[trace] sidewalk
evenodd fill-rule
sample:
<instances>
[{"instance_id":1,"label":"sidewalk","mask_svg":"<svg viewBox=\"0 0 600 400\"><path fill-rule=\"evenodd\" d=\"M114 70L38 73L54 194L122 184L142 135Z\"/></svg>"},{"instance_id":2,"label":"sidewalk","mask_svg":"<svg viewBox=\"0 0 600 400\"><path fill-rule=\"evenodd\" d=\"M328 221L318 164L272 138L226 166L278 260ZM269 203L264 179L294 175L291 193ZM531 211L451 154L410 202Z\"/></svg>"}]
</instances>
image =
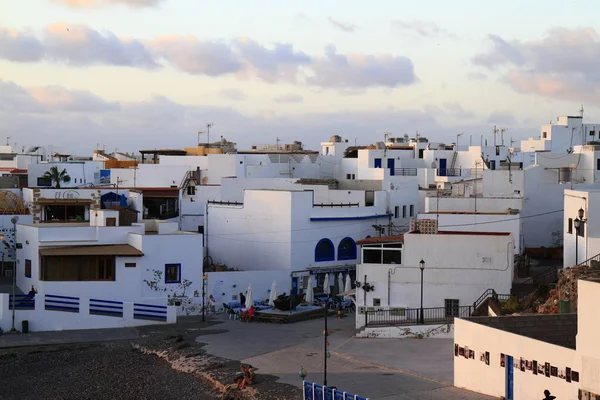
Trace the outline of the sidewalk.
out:
<instances>
[{"instance_id":1,"label":"sidewalk","mask_svg":"<svg viewBox=\"0 0 600 400\"><path fill-rule=\"evenodd\" d=\"M0 336L0 349L23 347L87 343L110 341L130 340L137 339L139 335L136 328L112 328L108 329L71 330L67 331L35 332L25 334L19 333L14 334L5 332Z\"/></svg>"}]
</instances>

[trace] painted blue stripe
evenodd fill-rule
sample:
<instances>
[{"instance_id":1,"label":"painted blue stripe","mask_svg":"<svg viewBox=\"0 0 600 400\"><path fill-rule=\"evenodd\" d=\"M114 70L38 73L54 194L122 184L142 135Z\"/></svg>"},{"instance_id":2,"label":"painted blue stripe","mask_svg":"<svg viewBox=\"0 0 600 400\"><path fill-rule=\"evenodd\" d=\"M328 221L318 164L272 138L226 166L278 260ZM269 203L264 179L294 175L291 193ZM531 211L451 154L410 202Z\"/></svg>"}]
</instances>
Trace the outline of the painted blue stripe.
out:
<instances>
[{"instance_id":1,"label":"painted blue stripe","mask_svg":"<svg viewBox=\"0 0 600 400\"><path fill-rule=\"evenodd\" d=\"M64 311L70 311L79 312L79 308L67 307L62 306L46 305L45 309L47 310Z\"/></svg>"},{"instance_id":2,"label":"painted blue stripe","mask_svg":"<svg viewBox=\"0 0 600 400\"><path fill-rule=\"evenodd\" d=\"M55 300L47 299L45 303L48 304L63 304L70 305L79 306L79 302L73 302L67 301Z\"/></svg>"},{"instance_id":3,"label":"painted blue stripe","mask_svg":"<svg viewBox=\"0 0 600 400\"><path fill-rule=\"evenodd\" d=\"M312 221L330 221L353 220L365 220L382 218L391 217L395 214L391 214L372 215L368 216L348 217L310 217L311 222Z\"/></svg>"},{"instance_id":4,"label":"painted blue stripe","mask_svg":"<svg viewBox=\"0 0 600 400\"><path fill-rule=\"evenodd\" d=\"M30 297L30 295L28 294L15 294L14 297L17 298ZM11 294L8 296L11 298L14 296Z\"/></svg>"},{"instance_id":5,"label":"painted blue stripe","mask_svg":"<svg viewBox=\"0 0 600 400\"><path fill-rule=\"evenodd\" d=\"M141 319L163 320L165 320L168 318L164 317L160 317L152 315L142 314L138 313L134 313L134 318Z\"/></svg>"},{"instance_id":6,"label":"painted blue stripe","mask_svg":"<svg viewBox=\"0 0 600 400\"><path fill-rule=\"evenodd\" d=\"M137 307L145 307L156 308L167 309L167 306L152 305L142 304L134 303L134 306Z\"/></svg>"},{"instance_id":7,"label":"painted blue stripe","mask_svg":"<svg viewBox=\"0 0 600 400\"><path fill-rule=\"evenodd\" d=\"M68 299L75 300L79 300L79 298L77 297L64 296L52 295L45 295L47 299L48 297L55 298Z\"/></svg>"},{"instance_id":8,"label":"painted blue stripe","mask_svg":"<svg viewBox=\"0 0 600 400\"><path fill-rule=\"evenodd\" d=\"M114 309L123 310L123 308L122 306L118 306L100 305L90 305L90 309Z\"/></svg>"},{"instance_id":9,"label":"painted blue stripe","mask_svg":"<svg viewBox=\"0 0 600 400\"><path fill-rule=\"evenodd\" d=\"M112 311L90 311L90 314L100 314L105 315L103 314L108 314L111 316L117 316L122 317L123 315L123 313L122 312Z\"/></svg>"},{"instance_id":10,"label":"painted blue stripe","mask_svg":"<svg viewBox=\"0 0 600 400\"><path fill-rule=\"evenodd\" d=\"M123 302L117 301L102 300L98 299L90 299L90 303L95 302L105 303L116 304L123 304Z\"/></svg>"},{"instance_id":11,"label":"painted blue stripe","mask_svg":"<svg viewBox=\"0 0 600 400\"><path fill-rule=\"evenodd\" d=\"M146 313L154 315L165 316L167 315L167 311L150 310L142 309L134 309L134 313L138 312L142 313Z\"/></svg>"}]
</instances>

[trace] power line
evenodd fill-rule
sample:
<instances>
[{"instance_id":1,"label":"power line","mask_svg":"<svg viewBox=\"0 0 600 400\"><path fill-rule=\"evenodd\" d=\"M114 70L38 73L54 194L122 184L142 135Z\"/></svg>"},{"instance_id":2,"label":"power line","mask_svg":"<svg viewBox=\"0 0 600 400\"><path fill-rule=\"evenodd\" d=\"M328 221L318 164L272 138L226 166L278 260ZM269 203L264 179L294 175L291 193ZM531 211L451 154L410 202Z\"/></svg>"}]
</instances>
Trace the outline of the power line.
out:
<instances>
[{"instance_id":1,"label":"power line","mask_svg":"<svg viewBox=\"0 0 600 400\"><path fill-rule=\"evenodd\" d=\"M439 226L439 228L452 227L469 226L478 225L482 225L498 223L502 223L508 221L519 220L537 217L541 216L548 215L564 211L564 209L559 209L561 210L556 210L548 212L519 217L494 221L479 222L466 224L459 224L447 225Z\"/></svg>"}]
</instances>

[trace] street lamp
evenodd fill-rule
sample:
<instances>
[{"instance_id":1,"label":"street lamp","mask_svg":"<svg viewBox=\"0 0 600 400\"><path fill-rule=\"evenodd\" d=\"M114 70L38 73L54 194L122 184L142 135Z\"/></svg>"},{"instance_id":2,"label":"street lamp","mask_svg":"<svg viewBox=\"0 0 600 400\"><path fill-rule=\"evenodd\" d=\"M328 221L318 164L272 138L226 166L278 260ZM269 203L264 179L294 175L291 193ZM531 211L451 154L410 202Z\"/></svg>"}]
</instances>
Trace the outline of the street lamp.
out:
<instances>
[{"instance_id":1,"label":"street lamp","mask_svg":"<svg viewBox=\"0 0 600 400\"><path fill-rule=\"evenodd\" d=\"M11 332L16 332L15 323L15 319L16 299L15 294L16 296L16 281L17 251L16 253L17 247L17 234L16 225L19 219L18 216L13 216L11 219L11 223L13 224L14 244L14 256L15 260L13 265L12 276L13 280L12 285L12 325Z\"/></svg>"},{"instance_id":2,"label":"street lamp","mask_svg":"<svg viewBox=\"0 0 600 400\"><path fill-rule=\"evenodd\" d=\"M304 381L307 375L307 370L303 367L302 366L298 372L299 377Z\"/></svg>"},{"instance_id":3,"label":"street lamp","mask_svg":"<svg viewBox=\"0 0 600 400\"><path fill-rule=\"evenodd\" d=\"M419 266L421 274L421 278L420 295L421 293L420 300L420 313L419 322L420 324L424 324L424 320L423 299L423 275L425 267L425 263L423 259L421 259L420 263L419 261Z\"/></svg>"},{"instance_id":4,"label":"street lamp","mask_svg":"<svg viewBox=\"0 0 600 400\"><path fill-rule=\"evenodd\" d=\"M587 221L584 217L584 211L581 207L578 211L578 216L574 221L574 225L576 232L575 254L575 265L578 265L578 237L580 236L582 227Z\"/></svg>"},{"instance_id":5,"label":"street lamp","mask_svg":"<svg viewBox=\"0 0 600 400\"><path fill-rule=\"evenodd\" d=\"M456 141L456 151L458 151L459 137L463 135L465 133L463 132L459 133L456 136L457 140Z\"/></svg>"},{"instance_id":6,"label":"street lamp","mask_svg":"<svg viewBox=\"0 0 600 400\"><path fill-rule=\"evenodd\" d=\"M324 381L323 386L327 388L327 359L330 355L328 349L328 306L330 298L330 294L327 294L327 298L325 299L325 303L324 307L325 311L324 328L323 335L324 333Z\"/></svg>"}]
</instances>

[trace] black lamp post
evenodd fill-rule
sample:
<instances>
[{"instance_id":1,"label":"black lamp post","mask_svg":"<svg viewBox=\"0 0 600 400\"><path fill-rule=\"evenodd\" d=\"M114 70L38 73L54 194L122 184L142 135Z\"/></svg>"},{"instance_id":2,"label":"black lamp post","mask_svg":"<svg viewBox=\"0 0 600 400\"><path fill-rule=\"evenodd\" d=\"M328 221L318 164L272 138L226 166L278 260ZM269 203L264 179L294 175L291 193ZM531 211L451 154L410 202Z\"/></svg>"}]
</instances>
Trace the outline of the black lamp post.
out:
<instances>
[{"instance_id":1,"label":"black lamp post","mask_svg":"<svg viewBox=\"0 0 600 400\"><path fill-rule=\"evenodd\" d=\"M328 348L329 343L328 342L328 306L330 298L330 294L327 294L327 298L325 299L325 303L324 307L325 311L324 326L324 333L323 331L324 337L324 381L323 386L327 388L327 359L329 355Z\"/></svg>"},{"instance_id":2,"label":"black lamp post","mask_svg":"<svg viewBox=\"0 0 600 400\"><path fill-rule=\"evenodd\" d=\"M581 229L583 225L586 221L586 219L584 219L584 211L581 207L578 211L578 216L574 221L574 225L576 232L575 254L575 265L578 265L578 237L579 237L581 233Z\"/></svg>"},{"instance_id":3,"label":"black lamp post","mask_svg":"<svg viewBox=\"0 0 600 400\"><path fill-rule=\"evenodd\" d=\"M423 259L421 259L420 263L419 261L419 266L421 274L420 299L420 313L419 322L420 324L424 324L424 320L423 299L423 275L425 267L425 263Z\"/></svg>"}]
</instances>

